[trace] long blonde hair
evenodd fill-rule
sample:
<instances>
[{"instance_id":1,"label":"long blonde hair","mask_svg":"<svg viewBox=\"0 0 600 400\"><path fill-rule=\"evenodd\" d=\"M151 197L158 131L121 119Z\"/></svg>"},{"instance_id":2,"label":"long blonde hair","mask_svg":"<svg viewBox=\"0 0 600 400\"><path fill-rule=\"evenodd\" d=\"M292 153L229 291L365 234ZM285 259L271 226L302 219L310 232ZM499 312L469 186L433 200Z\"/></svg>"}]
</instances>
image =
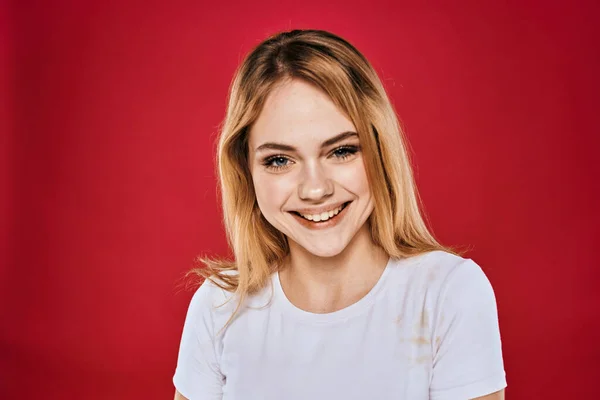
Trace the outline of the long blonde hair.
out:
<instances>
[{"instance_id":1,"label":"long blonde hair","mask_svg":"<svg viewBox=\"0 0 600 400\"><path fill-rule=\"evenodd\" d=\"M248 165L248 133L273 87L287 79L301 79L314 85L327 93L336 105L355 124L363 152L366 171L374 199L374 210L369 220L373 241L384 249L391 258L408 257L434 250L454 251L439 244L429 231L420 212L419 201L404 137L394 110L379 78L367 59L353 46L345 40L331 33L317 30L295 30L274 35L257 46L245 59L236 72L230 90L227 111L218 143L218 169L225 229L234 260L200 259L204 266L193 271L199 275L212 281L225 290L237 294L240 304L249 295L261 290L289 251L286 237L266 221L259 210Z\"/></svg>"}]
</instances>

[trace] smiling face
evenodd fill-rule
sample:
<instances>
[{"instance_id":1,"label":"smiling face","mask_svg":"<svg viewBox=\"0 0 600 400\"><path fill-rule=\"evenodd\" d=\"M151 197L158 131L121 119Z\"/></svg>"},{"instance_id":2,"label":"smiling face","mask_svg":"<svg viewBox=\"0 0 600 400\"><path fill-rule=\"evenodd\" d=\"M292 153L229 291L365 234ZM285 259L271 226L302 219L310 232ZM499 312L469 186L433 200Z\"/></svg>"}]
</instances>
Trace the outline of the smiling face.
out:
<instances>
[{"instance_id":1,"label":"smiling face","mask_svg":"<svg viewBox=\"0 0 600 400\"><path fill-rule=\"evenodd\" d=\"M318 257L332 257L341 253L357 234L370 235L366 222L373 210L373 202L362 157L359 139L353 124L334 104L325 93L304 81L290 80L276 87L267 98L262 111L249 134L249 164L259 208L266 220L288 238L291 253L303 249Z\"/></svg>"}]
</instances>

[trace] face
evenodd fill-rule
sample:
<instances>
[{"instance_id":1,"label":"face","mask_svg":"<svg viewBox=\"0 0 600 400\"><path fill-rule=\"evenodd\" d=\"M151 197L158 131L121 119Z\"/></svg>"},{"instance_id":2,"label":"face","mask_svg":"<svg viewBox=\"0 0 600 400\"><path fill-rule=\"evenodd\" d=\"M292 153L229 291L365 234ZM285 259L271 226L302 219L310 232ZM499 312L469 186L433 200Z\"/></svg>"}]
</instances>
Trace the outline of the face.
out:
<instances>
[{"instance_id":1,"label":"face","mask_svg":"<svg viewBox=\"0 0 600 400\"><path fill-rule=\"evenodd\" d=\"M359 139L354 125L333 103L325 93L310 84L297 80L292 80L280 85L270 93L259 116L249 133L249 164L259 207L266 220L287 237L292 252L303 249L314 255L322 257L332 257L341 253L357 234L369 234L366 222L373 210L373 201L366 174Z\"/></svg>"}]
</instances>

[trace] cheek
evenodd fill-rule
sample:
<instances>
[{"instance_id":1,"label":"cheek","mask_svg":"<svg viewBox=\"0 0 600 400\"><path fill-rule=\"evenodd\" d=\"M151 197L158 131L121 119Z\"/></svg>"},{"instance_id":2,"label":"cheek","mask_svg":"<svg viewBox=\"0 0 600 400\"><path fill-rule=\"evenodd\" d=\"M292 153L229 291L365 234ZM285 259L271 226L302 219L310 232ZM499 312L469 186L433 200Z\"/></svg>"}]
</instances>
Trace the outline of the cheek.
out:
<instances>
[{"instance_id":1,"label":"cheek","mask_svg":"<svg viewBox=\"0 0 600 400\"><path fill-rule=\"evenodd\" d=\"M370 192L370 189L364 165L361 159L346 166L346 168L340 168L335 171L335 180L347 190L357 195L364 195Z\"/></svg>"},{"instance_id":2,"label":"cheek","mask_svg":"<svg viewBox=\"0 0 600 400\"><path fill-rule=\"evenodd\" d=\"M259 173L253 175L253 181L258 204L261 211L266 218L270 212L275 212L281 209L290 195L292 189L289 179L282 179L281 177Z\"/></svg>"}]
</instances>

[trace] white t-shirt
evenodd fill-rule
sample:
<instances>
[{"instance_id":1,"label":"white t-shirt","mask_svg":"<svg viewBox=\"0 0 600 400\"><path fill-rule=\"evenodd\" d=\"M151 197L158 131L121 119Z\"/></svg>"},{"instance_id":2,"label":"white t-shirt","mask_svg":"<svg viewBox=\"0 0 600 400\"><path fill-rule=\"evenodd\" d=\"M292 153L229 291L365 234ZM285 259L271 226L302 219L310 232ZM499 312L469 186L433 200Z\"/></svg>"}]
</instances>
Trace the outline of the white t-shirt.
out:
<instances>
[{"instance_id":1,"label":"white t-shirt","mask_svg":"<svg viewBox=\"0 0 600 400\"><path fill-rule=\"evenodd\" d=\"M295 307L284 295L277 272L272 275L272 284L248 300L247 305L230 326L218 336L235 306L235 298L221 307L216 307L233 296L206 280L192 298L184 326L177 366L173 381L178 391L190 400L305 400L309 399L444 400L465 400L492 393L506 387L495 296L489 281L475 262L439 250L406 259L390 259L380 279L368 294L357 302L341 310L326 314L313 314Z\"/></svg>"}]
</instances>

